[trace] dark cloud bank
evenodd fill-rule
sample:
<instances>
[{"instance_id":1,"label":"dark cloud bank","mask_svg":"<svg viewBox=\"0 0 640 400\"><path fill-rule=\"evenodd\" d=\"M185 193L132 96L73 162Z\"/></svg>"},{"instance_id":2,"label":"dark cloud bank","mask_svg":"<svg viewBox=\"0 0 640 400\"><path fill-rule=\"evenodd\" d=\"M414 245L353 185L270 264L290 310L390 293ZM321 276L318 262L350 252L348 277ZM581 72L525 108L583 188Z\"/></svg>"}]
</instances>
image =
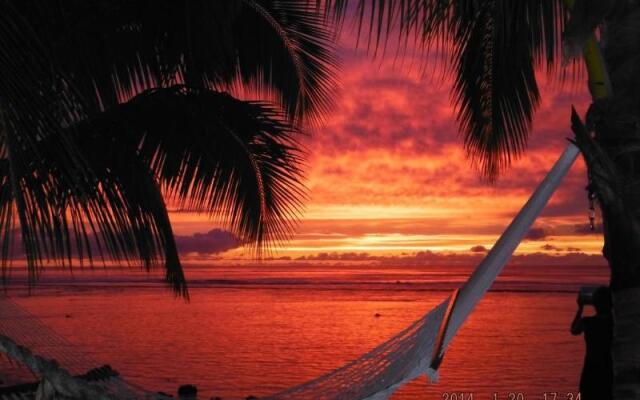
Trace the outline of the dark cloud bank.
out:
<instances>
[{"instance_id":1,"label":"dark cloud bank","mask_svg":"<svg viewBox=\"0 0 640 400\"><path fill-rule=\"evenodd\" d=\"M283 261L293 261L350 262L359 261L373 262L383 265L427 266L432 265L477 265L485 255L486 247L483 252L480 246L474 246L468 254L456 253L440 253L427 250L412 254L396 256L380 256L367 253L320 253L313 255L294 258L282 257L272 260ZM542 252L528 254L514 255L508 263L512 265L555 265L559 266L566 265L584 266L591 265L606 265L606 262L602 256L576 252L559 255Z\"/></svg>"},{"instance_id":2,"label":"dark cloud bank","mask_svg":"<svg viewBox=\"0 0 640 400\"><path fill-rule=\"evenodd\" d=\"M239 247L241 244L240 240L234 235L227 231L219 229L213 229L205 233L195 233L191 235L184 236L178 235L175 236L177 246L180 253L184 255L189 253L208 254L216 254L230 250Z\"/></svg>"}]
</instances>

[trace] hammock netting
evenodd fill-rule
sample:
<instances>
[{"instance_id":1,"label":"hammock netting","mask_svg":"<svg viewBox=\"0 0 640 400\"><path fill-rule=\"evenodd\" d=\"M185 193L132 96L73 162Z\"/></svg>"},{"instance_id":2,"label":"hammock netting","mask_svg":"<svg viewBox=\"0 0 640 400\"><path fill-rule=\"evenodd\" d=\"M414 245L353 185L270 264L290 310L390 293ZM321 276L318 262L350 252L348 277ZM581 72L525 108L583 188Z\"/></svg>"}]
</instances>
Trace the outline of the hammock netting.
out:
<instances>
[{"instance_id":1,"label":"hammock netting","mask_svg":"<svg viewBox=\"0 0 640 400\"><path fill-rule=\"evenodd\" d=\"M7 297L0 296L0 335L11 339L21 346L44 358L55 361L70 374L74 376L91 375L87 372L101 370L95 368L101 365L83 352L82 348L71 343L45 324L41 320ZM97 376L89 382L109 398L128 400L153 398L162 399L169 398L163 396L149 397L147 391L127 381L116 375L106 374L102 377ZM0 378L6 383L18 384L41 379L41 375L32 371L25 365L8 357L0 361ZM18 399L20 395L24 394L26 398L33 399L19 390L4 394L0 387L0 399Z\"/></svg>"},{"instance_id":2,"label":"hammock netting","mask_svg":"<svg viewBox=\"0 0 640 400\"><path fill-rule=\"evenodd\" d=\"M444 316L448 299L418 320L386 342L354 361L332 372L301 385L267 398L274 399L383 399L382 394L390 394L403 383L425 373L433 377L428 365L440 324ZM81 349L68 342L40 320L8 298L0 298L0 334L11 338L40 356L55 360L73 375L81 375L101 364L82 353ZM116 376L92 385L98 385L118 399L166 398L136 386ZM0 364L4 370L5 364L14 366L13 380L32 381L37 378L17 362Z\"/></svg>"},{"instance_id":3,"label":"hammock netting","mask_svg":"<svg viewBox=\"0 0 640 400\"><path fill-rule=\"evenodd\" d=\"M432 365L433 356L440 357L466 319L497 277L543 208L570 168L580 151L571 143L528 201L470 277L454 296L450 297L411 325L390 339L359 358L323 376L268 397L269 400L288 399L382 400L390 397L399 387L421 375L426 375L432 380L437 379L437 367ZM12 341L49 360L55 360L74 377L83 374L100 364L89 358L77 347L67 341L37 318L6 297L0 297L0 351L7 353L1 340ZM168 397L145 390L118 376L113 376L89 384L105 393L105 399L164 399ZM16 362L13 366L0 371L5 375L25 373ZM0 390L0 400L4 399Z\"/></svg>"},{"instance_id":4,"label":"hammock netting","mask_svg":"<svg viewBox=\"0 0 640 400\"><path fill-rule=\"evenodd\" d=\"M447 300L388 341L356 360L338 369L304 384L287 390L267 398L271 400L286 399L385 399L396 389L404 383L422 374L428 374L431 378L435 378L435 371L430 368L429 364L440 325L443 319L449 299Z\"/></svg>"}]
</instances>

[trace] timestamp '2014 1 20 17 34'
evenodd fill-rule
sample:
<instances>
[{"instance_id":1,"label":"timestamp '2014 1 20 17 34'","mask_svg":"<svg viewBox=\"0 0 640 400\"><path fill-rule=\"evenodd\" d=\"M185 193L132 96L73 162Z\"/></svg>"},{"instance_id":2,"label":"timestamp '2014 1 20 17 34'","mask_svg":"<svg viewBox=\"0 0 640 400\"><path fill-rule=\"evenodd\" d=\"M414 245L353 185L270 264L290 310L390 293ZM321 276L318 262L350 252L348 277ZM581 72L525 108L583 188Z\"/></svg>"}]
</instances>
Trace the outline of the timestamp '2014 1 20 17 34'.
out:
<instances>
[{"instance_id":1,"label":"timestamp '2014 1 20 17 34'","mask_svg":"<svg viewBox=\"0 0 640 400\"><path fill-rule=\"evenodd\" d=\"M581 400L581 396L579 392L544 392L535 394L531 394L522 392L493 392L488 400ZM441 400L482 400L473 392L443 392L441 395Z\"/></svg>"}]
</instances>

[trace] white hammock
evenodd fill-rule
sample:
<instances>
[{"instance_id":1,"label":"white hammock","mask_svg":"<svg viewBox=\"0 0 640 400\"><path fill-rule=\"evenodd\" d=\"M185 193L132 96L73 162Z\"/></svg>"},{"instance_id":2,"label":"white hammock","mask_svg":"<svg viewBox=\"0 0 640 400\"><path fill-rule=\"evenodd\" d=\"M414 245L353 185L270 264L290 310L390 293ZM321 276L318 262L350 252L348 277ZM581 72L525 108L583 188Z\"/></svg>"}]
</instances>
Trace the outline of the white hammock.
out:
<instances>
[{"instance_id":1,"label":"white hammock","mask_svg":"<svg viewBox=\"0 0 640 400\"><path fill-rule=\"evenodd\" d=\"M432 369L432 360L440 358L461 326L490 287L509 259L570 168L579 153L577 146L570 144L549 173L463 286L459 289L456 301L451 308L448 324L440 329L450 298L446 300L404 331L360 358L324 376L277 394L269 399L356 399L379 400L387 399L399 387L425 373L434 382L437 378L437 367ZM434 349L438 334L441 329L443 333L442 346L438 349Z\"/></svg>"},{"instance_id":2,"label":"white hammock","mask_svg":"<svg viewBox=\"0 0 640 400\"><path fill-rule=\"evenodd\" d=\"M283 399L308 399L381 400L386 399L403 385L421 375L426 375L434 382L437 378L437 367L447 347L461 326L490 287L509 259L574 162L580 151L571 143L549 173L463 286L441 304L394 337L361 357L330 373L267 398L272 400ZM0 301L0 335L8 336L31 348L39 348L34 337L48 336L47 342L53 338L56 344L51 346L46 343L40 354L58 359L63 367L77 369L79 363L84 365L86 361L77 356L69 357L70 346L42 324L33 327L35 317L31 316L21 328L9 321L20 313L15 305L4 307L12 301ZM127 383L126 387L131 391L125 398L155 398L152 394ZM124 380L120 379L118 385L122 386Z\"/></svg>"}]
</instances>

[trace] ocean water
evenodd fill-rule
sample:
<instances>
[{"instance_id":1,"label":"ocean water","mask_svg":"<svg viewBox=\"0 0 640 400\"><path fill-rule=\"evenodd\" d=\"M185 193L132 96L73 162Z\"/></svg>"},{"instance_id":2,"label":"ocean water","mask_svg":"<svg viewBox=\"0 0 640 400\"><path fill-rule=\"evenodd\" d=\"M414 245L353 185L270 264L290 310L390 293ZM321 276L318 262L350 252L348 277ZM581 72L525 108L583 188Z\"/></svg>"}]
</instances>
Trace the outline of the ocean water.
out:
<instances>
[{"instance_id":1,"label":"ocean water","mask_svg":"<svg viewBox=\"0 0 640 400\"><path fill-rule=\"evenodd\" d=\"M129 380L150 390L174 393L180 384L197 384L202 398L242 399L250 395L261 396L270 394L325 373L366 352L389 338L438 304L469 275L471 267L386 267L366 265L304 266L267 266L235 266L191 267L188 271L191 286L189 303L175 297L158 282L158 278L141 274L122 274L121 270L70 274L49 273L29 297L21 290L9 291L13 299L86 353L99 364L110 364ZM576 267L514 266L507 268L490 293L484 298L452 343L440 368L440 382L432 384L423 376L398 391L394 399L510 399L550 399L557 392L557 399L567 399L576 394L584 351L582 338L569 335L569 326L576 310L576 292L580 286L607 283L606 267Z\"/></svg>"}]
</instances>

